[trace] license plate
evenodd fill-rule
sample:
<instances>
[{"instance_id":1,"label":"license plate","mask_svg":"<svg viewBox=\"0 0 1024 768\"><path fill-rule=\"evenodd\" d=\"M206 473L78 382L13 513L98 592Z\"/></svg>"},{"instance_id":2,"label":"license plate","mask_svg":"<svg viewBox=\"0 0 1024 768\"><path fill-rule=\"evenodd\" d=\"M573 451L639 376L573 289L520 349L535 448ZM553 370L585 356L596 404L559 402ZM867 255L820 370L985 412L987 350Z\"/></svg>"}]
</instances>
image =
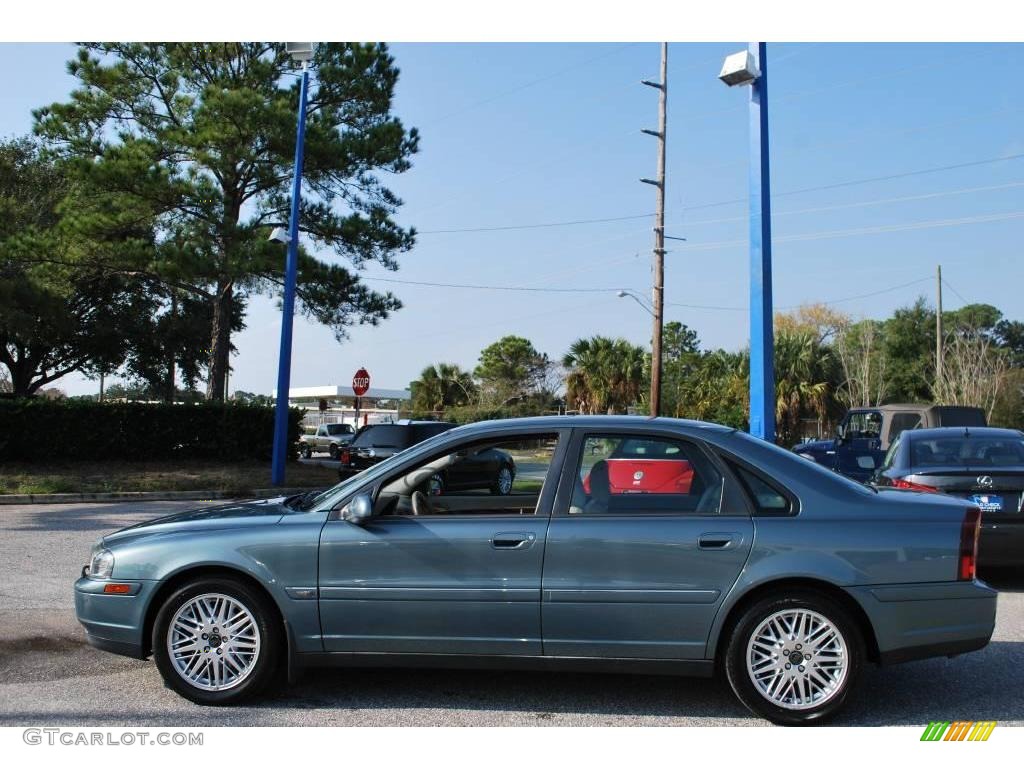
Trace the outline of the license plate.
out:
<instances>
[{"instance_id":1,"label":"license plate","mask_svg":"<svg viewBox=\"0 0 1024 768\"><path fill-rule=\"evenodd\" d=\"M972 502L978 505L982 512L1000 512L1003 508L1003 500L1001 496L988 494L977 494L970 497Z\"/></svg>"}]
</instances>

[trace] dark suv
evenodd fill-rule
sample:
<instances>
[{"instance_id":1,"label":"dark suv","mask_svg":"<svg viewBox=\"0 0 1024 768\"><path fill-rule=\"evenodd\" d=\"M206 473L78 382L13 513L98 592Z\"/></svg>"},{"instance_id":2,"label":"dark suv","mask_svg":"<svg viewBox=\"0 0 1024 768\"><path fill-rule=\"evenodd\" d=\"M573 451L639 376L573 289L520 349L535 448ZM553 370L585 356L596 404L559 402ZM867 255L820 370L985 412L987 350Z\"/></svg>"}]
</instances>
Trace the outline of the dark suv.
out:
<instances>
[{"instance_id":1,"label":"dark suv","mask_svg":"<svg viewBox=\"0 0 1024 768\"><path fill-rule=\"evenodd\" d=\"M344 479L350 477L375 464L399 452L455 427L455 423L445 422L403 420L395 423L369 425L359 430L354 438L340 453L339 478Z\"/></svg>"}]
</instances>

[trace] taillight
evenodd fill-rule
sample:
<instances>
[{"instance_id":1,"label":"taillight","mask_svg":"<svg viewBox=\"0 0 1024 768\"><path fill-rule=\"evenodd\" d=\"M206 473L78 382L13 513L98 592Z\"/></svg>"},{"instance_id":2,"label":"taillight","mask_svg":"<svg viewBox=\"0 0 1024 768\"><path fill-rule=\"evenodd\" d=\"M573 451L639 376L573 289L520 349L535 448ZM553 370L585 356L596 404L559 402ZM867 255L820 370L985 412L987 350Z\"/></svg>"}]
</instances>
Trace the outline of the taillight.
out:
<instances>
[{"instance_id":1,"label":"taillight","mask_svg":"<svg viewBox=\"0 0 1024 768\"><path fill-rule=\"evenodd\" d=\"M348 464L350 460L350 451L346 449L341 451L339 458L342 464Z\"/></svg>"},{"instance_id":2,"label":"taillight","mask_svg":"<svg viewBox=\"0 0 1024 768\"><path fill-rule=\"evenodd\" d=\"M898 478L892 479L892 486L896 488L924 492L937 493L938 489L932 486L913 482Z\"/></svg>"},{"instance_id":3,"label":"taillight","mask_svg":"<svg viewBox=\"0 0 1024 768\"><path fill-rule=\"evenodd\" d=\"M976 574L978 543L980 531L981 512L979 508L971 507L966 512L961 529L958 564L958 581L970 581L974 579Z\"/></svg>"}]
</instances>

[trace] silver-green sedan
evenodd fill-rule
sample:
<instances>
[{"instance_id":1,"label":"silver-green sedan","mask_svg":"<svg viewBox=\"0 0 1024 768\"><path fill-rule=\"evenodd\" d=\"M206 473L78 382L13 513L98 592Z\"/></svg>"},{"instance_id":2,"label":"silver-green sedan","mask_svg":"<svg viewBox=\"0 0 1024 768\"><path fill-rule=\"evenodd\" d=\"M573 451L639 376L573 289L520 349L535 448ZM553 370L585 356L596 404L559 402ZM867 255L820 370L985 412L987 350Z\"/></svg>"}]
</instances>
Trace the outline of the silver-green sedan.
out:
<instances>
[{"instance_id":1,"label":"silver-green sedan","mask_svg":"<svg viewBox=\"0 0 1024 768\"><path fill-rule=\"evenodd\" d=\"M975 651L988 643L995 621L996 593L974 575L980 510L968 501L907 491L870 489L733 429L699 422L633 417L546 417L474 424L449 430L322 492L201 509L143 523L102 537L74 588L77 614L93 646L154 661L169 686L196 703L231 704L258 693L281 673L291 678L300 668L321 665L489 667L698 675L724 674L742 704L777 724L821 722L841 711L864 665ZM429 481L494 448L511 455L517 468L508 493L438 487Z\"/></svg>"}]
</instances>

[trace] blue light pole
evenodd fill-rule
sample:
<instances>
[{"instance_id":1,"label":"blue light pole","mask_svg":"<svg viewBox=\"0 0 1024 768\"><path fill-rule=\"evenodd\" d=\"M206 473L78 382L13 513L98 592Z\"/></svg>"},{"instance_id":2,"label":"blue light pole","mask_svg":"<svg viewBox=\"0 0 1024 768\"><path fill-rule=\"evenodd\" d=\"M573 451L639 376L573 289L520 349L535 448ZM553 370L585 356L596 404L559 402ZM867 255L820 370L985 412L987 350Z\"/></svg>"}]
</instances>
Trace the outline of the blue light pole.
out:
<instances>
[{"instance_id":1,"label":"blue light pole","mask_svg":"<svg viewBox=\"0 0 1024 768\"><path fill-rule=\"evenodd\" d=\"M297 273L298 230L304 150L304 142L309 74L306 63L312 55L312 43L288 43L289 53L302 62L297 133L287 247L284 290L282 305L282 323L277 384L271 482L274 487L284 484L288 444L288 420L293 321ZM307 51L294 46L308 46L308 57L302 58Z\"/></svg>"},{"instance_id":2,"label":"blue light pole","mask_svg":"<svg viewBox=\"0 0 1024 768\"><path fill-rule=\"evenodd\" d=\"M728 57L719 78L729 85L750 85L749 139L750 147L749 182L750 338L750 434L771 442L775 440L775 400L771 236L767 58L765 43L750 43L748 50Z\"/></svg>"}]
</instances>

